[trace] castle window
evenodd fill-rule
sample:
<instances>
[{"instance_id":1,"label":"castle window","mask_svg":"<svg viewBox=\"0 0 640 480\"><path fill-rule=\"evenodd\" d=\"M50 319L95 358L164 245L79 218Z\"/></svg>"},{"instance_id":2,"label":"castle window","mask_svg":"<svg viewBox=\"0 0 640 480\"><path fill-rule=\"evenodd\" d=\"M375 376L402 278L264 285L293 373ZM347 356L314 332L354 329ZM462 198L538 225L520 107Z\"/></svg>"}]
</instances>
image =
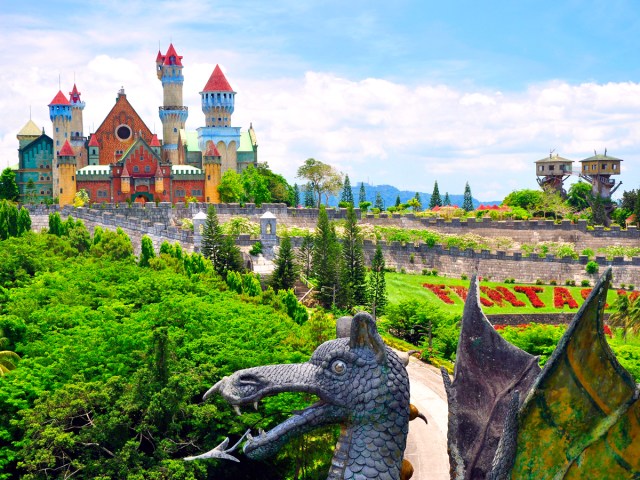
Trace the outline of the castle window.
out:
<instances>
[{"instance_id":1,"label":"castle window","mask_svg":"<svg viewBox=\"0 0 640 480\"><path fill-rule=\"evenodd\" d=\"M56 133L59 132L59 128L57 126L56 129Z\"/></svg>"},{"instance_id":2,"label":"castle window","mask_svg":"<svg viewBox=\"0 0 640 480\"><path fill-rule=\"evenodd\" d=\"M553 171L555 166L553 165L549 165L549 171Z\"/></svg>"},{"instance_id":3,"label":"castle window","mask_svg":"<svg viewBox=\"0 0 640 480\"><path fill-rule=\"evenodd\" d=\"M144 170L147 174L148 173L151 171L151 167L148 165L147 164L144 168Z\"/></svg>"},{"instance_id":4,"label":"castle window","mask_svg":"<svg viewBox=\"0 0 640 480\"><path fill-rule=\"evenodd\" d=\"M606 170L607 168L607 164L605 163L606 164L602 164L602 170Z\"/></svg>"},{"instance_id":5,"label":"castle window","mask_svg":"<svg viewBox=\"0 0 640 480\"><path fill-rule=\"evenodd\" d=\"M115 133L118 139L122 141L125 141L131 138L132 134L132 130L131 129L128 125L123 124L116 127Z\"/></svg>"},{"instance_id":6,"label":"castle window","mask_svg":"<svg viewBox=\"0 0 640 480\"><path fill-rule=\"evenodd\" d=\"M177 128L174 127L173 131L174 129L174 133L177 133Z\"/></svg>"},{"instance_id":7,"label":"castle window","mask_svg":"<svg viewBox=\"0 0 640 480\"><path fill-rule=\"evenodd\" d=\"M617 165L615 163L613 164L612 165L612 170L616 170Z\"/></svg>"},{"instance_id":8,"label":"castle window","mask_svg":"<svg viewBox=\"0 0 640 480\"><path fill-rule=\"evenodd\" d=\"M74 176L73 177L72 175L71 180L74 181Z\"/></svg>"},{"instance_id":9,"label":"castle window","mask_svg":"<svg viewBox=\"0 0 640 480\"><path fill-rule=\"evenodd\" d=\"M184 197L185 195L185 191L182 189L177 189L175 192L176 197Z\"/></svg>"},{"instance_id":10,"label":"castle window","mask_svg":"<svg viewBox=\"0 0 640 480\"><path fill-rule=\"evenodd\" d=\"M192 189L191 192L192 196L201 196L202 194L202 193L201 189Z\"/></svg>"},{"instance_id":11,"label":"castle window","mask_svg":"<svg viewBox=\"0 0 640 480\"><path fill-rule=\"evenodd\" d=\"M141 162L142 161L144 161L144 157L142 154L140 157Z\"/></svg>"},{"instance_id":12,"label":"castle window","mask_svg":"<svg viewBox=\"0 0 640 480\"><path fill-rule=\"evenodd\" d=\"M134 166L133 168L133 172L136 173L140 172L139 171L139 167L138 166Z\"/></svg>"},{"instance_id":13,"label":"castle window","mask_svg":"<svg viewBox=\"0 0 640 480\"><path fill-rule=\"evenodd\" d=\"M206 176L208 177L207 180L211 180L211 176L210 175Z\"/></svg>"}]
</instances>

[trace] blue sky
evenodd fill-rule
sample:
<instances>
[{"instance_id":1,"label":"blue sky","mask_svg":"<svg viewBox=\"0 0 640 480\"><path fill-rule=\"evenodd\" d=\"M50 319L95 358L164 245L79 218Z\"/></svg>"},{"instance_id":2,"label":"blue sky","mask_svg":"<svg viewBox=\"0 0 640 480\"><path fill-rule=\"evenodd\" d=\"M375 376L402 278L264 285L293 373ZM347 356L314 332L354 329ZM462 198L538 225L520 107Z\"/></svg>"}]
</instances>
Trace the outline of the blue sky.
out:
<instances>
[{"instance_id":1,"label":"blue sky","mask_svg":"<svg viewBox=\"0 0 640 480\"><path fill-rule=\"evenodd\" d=\"M599 150L624 159L621 190L640 186L640 69L637 58L640 45L640 5L631 1L407 1L194 1L39 1L23 3L1 0L0 31L2 69L0 73L0 166L16 162L16 134L30 116L50 134L47 105L58 90L58 77L65 93L71 90L75 78L85 102L85 134L96 129L112 106L118 89L123 85L130 101L150 127L161 131L157 110L163 96L153 65L159 44L164 53L171 40L185 62L184 96L190 112L187 128L194 129L204 124L198 94L216 63L220 63L237 95L233 124L246 128L252 121L259 140L259 158L294 182L296 169L309 156L329 163L350 176L352 183L362 180L412 190L430 191L437 179L441 190L461 194L467 179L475 196L483 200L499 199L515 188L536 187L533 161L546 157L551 149L577 161Z\"/></svg>"}]
</instances>

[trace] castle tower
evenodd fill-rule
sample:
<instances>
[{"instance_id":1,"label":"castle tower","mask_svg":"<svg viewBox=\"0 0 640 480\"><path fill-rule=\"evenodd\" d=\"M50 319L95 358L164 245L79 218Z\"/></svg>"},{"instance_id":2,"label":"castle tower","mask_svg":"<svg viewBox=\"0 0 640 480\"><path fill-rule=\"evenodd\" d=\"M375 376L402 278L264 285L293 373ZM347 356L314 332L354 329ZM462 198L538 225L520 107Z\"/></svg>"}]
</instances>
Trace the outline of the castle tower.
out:
<instances>
[{"instance_id":1,"label":"castle tower","mask_svg":"<svg viewBox=\"0 0 640 480\"><path fill-rule=\"evenodd\" d=\"M75 83L70 94L69 98L71 109L70 143L76 155L78 167L81 168L87 165L87 155L85 152L85 143L86 139L83 133L83 111L86 104L80 99L80 94Z\"/></svg>"},{"instance_id":2,"label":"castle tower","mask_svg":"<svg viewBox=\"0 0 640 480\"><path fill-rule=\"evenodd\" d=\"M19 132L17 135L17 138L19 142L19 148L23 148L30 143L42 135L44 132L30 119Z\"/></svg>"},{"instance_id":3,"label":"castle tower","mask_svg":"<svg viewBox=\"0 0 640 480\"><path fill-rule=\"evenodd\" d=\"M58 156L62 148L69 139L71 131L72 109L70 103L63 93L59 91L49 105L50 118L53 124L53 143L54 159L52 167L52 194L54 198L59 197L61 193L60 176L58 168ZM75 152L74 154L74 163L75 161Z\"/></svg>"},{"instance_id":4,"label":"castle tower","mask_svg":"<svg viewBox=\"0 0 640 480\"><path fill-rule=\"evenodd\" d=\"M95 134L91 136L88 145L88 165L99 165L99 153L100 147Z\"/></svg>"},{"instance_id":5,"label":"castle tower","mask_svg":"<svg viewBox=\"0 0 640 480\"><path fill-rule=\"evenodd\" d=\"M610 178L613 175L619 175L621 171L621 161L623 160L607 155L606 148L604 155L595 153L595 155L586 159L580 161L582 165L582 169L579 176L588 182L592 185L592 193L603 198L609 198L622 183L621 181L617 186L615 179Z\"/></svg>"},{"instance_id":6,"label":"castle tower","mask_svg":"<svg viewBox=\"0 0 640 480\"><path fill-rule=\"evenodd\" d=\"M56 164L56 168L59 173L59 204L62 206L72 204L76 193L76 182L75 178L76 174L76 155L68 140L66 140L57 157Z\"/></svg>"},{"instance_id":7,"label":"castle tower","mask_svg":"<svg viewBox=\"0 0 640 480\"><path fill-rule=\"evenodd\" d=\"M573 161L559 156L560 155L550 153L548 158L542 159L535 162L536 168L537 182L543 190L554 191L560 193L563 197L567 195L563 187L563 183L572 173L572 167Z\"/></svg>"},{"instance_id":8,"label":"castle tower","mask_svg":"<svg viewBox=\"0 0 640 480\"><path fill-rule=\"evenodd\" d=\"M153 152L161 158L161 152L162 146L159 141L157 135L158 134L153 134L151 141L149 145L152 149Z\"/></svg>"},{"instance_id":9,"label":"castle tower","mask_svg":"<svg viewBox=\"0 0 640 480\"><path fill-rule=\"evenodd\" d=\"M209 142L213 142L220 154L221 160L221 174L230 169L238 171L237 152L240 141L240 127L231 127L231 116L234 110L235 94L220 67L217 64L202 92L200 92L201 98L202 110L205 116L205 127L198 128L198 145L201 151L206 152Z\"/></svg>"},{"instance_id":10,"label":"castle tower","mask_svg":"<svg viewBox=\"0 0 640 480\"><path fill-rule=\"evenodd\" d=\"M183 105L183 86L184 78L182 72L183 66L181 61L183 57L178 55L174 47L171 43L165 56L158 52L156 60L157 74L162 83L163 89L163 106L159 108L159 113L163 126L163 160L167 160L174 164L178 162L178 144L179 130L184 129L189 109Z\"/></svg>"},{"instance_id":11,"label":"castle tower","mask_svg":"<svg viewBox=\"0 0 640 480\"><path fill-rule=\"evenodd\" d=\"M220 203L220 196L218 190L221 179L221 157L214 143L210 142L203 156L203 164L205 176L205 184L204 193L205 201L209 203Z\"/></svg>"}]
</instances>

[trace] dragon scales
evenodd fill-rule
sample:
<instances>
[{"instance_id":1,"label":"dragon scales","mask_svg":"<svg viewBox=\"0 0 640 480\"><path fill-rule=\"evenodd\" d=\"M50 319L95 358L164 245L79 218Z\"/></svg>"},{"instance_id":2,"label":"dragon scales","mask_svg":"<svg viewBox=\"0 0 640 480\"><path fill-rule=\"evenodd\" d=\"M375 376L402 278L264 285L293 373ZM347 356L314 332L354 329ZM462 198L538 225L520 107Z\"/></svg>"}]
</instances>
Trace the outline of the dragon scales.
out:
<instances>
[{"instance_id":1,"label":"dragon scales","mask_svg":"<svg viewBox=\"0 0 640 480\"><path fill-rule=\"evenodd\" d=\"M263 366L241 370L221 380L205 394L205 399L217 392L235 408L255 404L265 397L283 392L307 392L318 396L320 400L269 431L256 437L248 435L243 452L252 459L262 459L273 455L291 438L323 425L341 424L341 432L327 480L400 480L410 415L409 402L409 382L403 360L385 345L377 330L375 322L369 314L362 312L353 317L349 338L340 338L326 342L318 347L308 362L300 364Z\"/></svg>"}]
</instances>

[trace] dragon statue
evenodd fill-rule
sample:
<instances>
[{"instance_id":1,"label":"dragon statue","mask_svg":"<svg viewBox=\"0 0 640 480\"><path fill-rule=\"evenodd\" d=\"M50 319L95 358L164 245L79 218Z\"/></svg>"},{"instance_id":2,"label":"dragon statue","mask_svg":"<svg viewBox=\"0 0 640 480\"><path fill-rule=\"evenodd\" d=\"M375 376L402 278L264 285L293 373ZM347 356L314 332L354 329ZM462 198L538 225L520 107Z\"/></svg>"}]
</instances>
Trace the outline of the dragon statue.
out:
<instances>
[{"instance_id":1,"label":"dragon statue","mask_svg":"<svg viewBox=\"0 0 640 480\"><path fill-rule=\"evenodd\" d=\"M640 415L639 390L630 374L620 365L604 338L603 321L607 290L611 282L610 268L601 278L578 312L543 369L538 366L538 359L510 344L497 333L482 311L477 280L473 277L464 310L453 378L443 369L443 378L449 406L448 444L451 480L640 479ZM342 426L327 480L406 480L412 476L412 467L403 457L410 420L420 415L409 402L409 383L405 367L409 360L386 347L377 331L375 321L362 311L349 323L338 320L338 332L349 336L321 344L307 363L249 368L222 379L205 394L205 399L217 392L239 412L241 406L256 404L264 397L288 391L313 393L321 399L317 403L296 414L270 431L253 438L249 431L231 449L227 449L228 439L211 451L188 459L219 458L238 461L230 454L247 437L243 452L252 459L263 459L276 453L289 439L319 426L336 423Z\"/></svg>"}]
</instances>

